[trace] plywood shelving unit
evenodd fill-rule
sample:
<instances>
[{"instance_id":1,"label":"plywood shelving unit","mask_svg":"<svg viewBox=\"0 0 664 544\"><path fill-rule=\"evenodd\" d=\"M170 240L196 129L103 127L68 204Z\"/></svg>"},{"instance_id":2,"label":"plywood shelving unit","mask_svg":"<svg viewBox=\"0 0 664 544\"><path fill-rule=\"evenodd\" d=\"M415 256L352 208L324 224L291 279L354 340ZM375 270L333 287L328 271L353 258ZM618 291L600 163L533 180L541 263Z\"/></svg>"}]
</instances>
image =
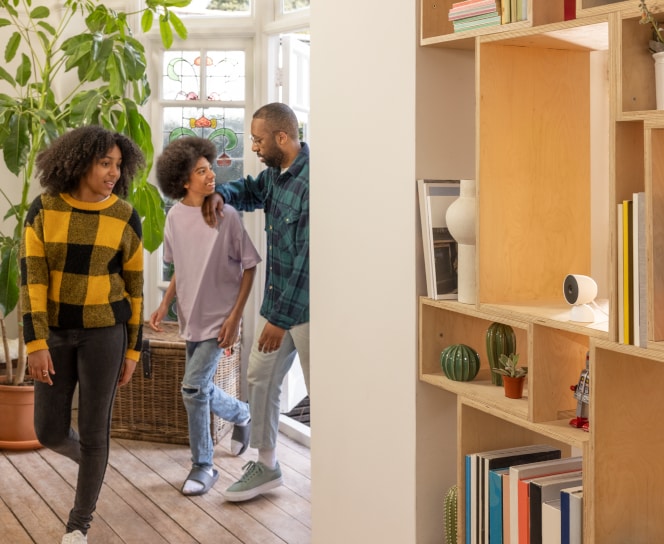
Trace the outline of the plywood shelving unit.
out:
<instances>
[{"instance_id":1,"label":"plywood shelving unit","mask_svg":"<svg viewBox=\"0 0 664 544\"><path fill-rule=\"evenodd\" d=\"M576 19L563 21L563 0L528 0L528 20L455 35L446 17L453 0L422 0L421 46L474 49L476 113L477 247L477 302L473 305L419 298L419 380L457 396L457 479L460 493L458 505L464 505L464 460L466 453L544 441L560 446L565 455L582 454L584 473L584 539L586 543L664 542L664 433L659 419L664 410L664 197L664 111L656 111L653 61L647 49L649 27L639 24L638 1L576 0ZM618 344L617 204L639 190L646 193L648 272L648 345L645 349ZM495 320L513 326L522 363L530 366L525 398L511 401L491 382L484 348L486 328ZM561 284L569 273L589 275L597 279L609 314L592 324L571 323ZM449 381L438 365L441 349L453 343L467 343L480 353L483 365L476 380L465 383ZM570 427L577 406L569 386L575 384L590 352L591 378L590 433ZM650 0L650 9L664 20L664 1ZM465 542L463 507L459 508L459 542Z\"/></svg>"}]
</instances>

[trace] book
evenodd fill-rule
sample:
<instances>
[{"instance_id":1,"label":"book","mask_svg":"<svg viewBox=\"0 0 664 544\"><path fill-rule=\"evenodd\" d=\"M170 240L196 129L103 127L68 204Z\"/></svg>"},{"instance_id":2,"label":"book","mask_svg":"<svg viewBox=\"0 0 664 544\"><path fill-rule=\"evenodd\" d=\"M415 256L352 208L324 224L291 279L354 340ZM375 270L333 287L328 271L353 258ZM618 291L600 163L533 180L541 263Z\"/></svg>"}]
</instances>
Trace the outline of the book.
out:
<instances>
[{"instance_id":1,"label":"book","mask_svg":"<svg viewBox=\"0 0 664 544\"><path fill-rule=\"evenodd\" d=\"M476 9L463 10L456 13L449 13L448 19L452 22L463 20L472 16L476 16L484 14L500 15L500 13L495 6L485 6L487 7L474 8Z\"/></svg>"},{"instance_id":2,"label":"book","mask_svg":"<svg viewBox=\"0 0 664 544\"><path fill-rule=\"evenodd\" d=\"M542 544L561 544L561 499L557 498L546 502L542 504Z\"/></svg>"},{"instance_id":3,"label":"book","mask_svg":"<svg viewBox=\"0 0 664 544\"><path fill-rule=\"evenodd\" d=\"M489 495L489 536L488 540L489 544L503 544L503 476L510 474L507 467L502 469L494 469L489 471L489 487L488 491Z\"/></svg>"},{"instance_id":4,"label":"book","mask_svg":"<svg viewBox=\"0 0 664 544\"><path fill-rule=\"evenodd\" d=\"M454 31L459 32L490 26L501 25L501 20L500 15L496 13L492 13L490 17L488 17L472 21L466 22L466 19L455 21L453 23Z\"/></svg>"},{"instance_id":5,"label":"book","mask_svg":"<svg viewBox=\"0 0 664 544\"><path fill-rule=\"evenodd\" d=\"M474 462L473 454L468 454L465 458L465 538L466 544L471 544L472 534L471 506L473 498L472 493L471 473Z\"/></svg>"},{"instance_id":6,"label":"book","mask_svg":"<svg viewBox=\"0 0 664 544\"><path fill-rule=\"evenodd\" d=\"M535 477L574 471L582 469L582 460L581 456L527 464L510 466L510 473L509 481L510 491L510 540L511 544L521 544L519 537L519 484L521 480Z\"/></svg>"},{"instance_id":7,"label":"book","mask_svg":"<svg viewBox=\"0 0 664 544\"><path fill-rule=\"evenodd\" d=\"M633 344L633 326L632 303L633 284L632 263L632 200L623 200L623 205L622 209L623 213L622 221L623 235L623 289L624 335L624 344Z\"/></svg>"},{"instance_id":8,"label":"book","mask_svg":"<svg viewBox=\"0 0 664 544\"><path fill-rule=\"evenodd\" d=\"M421 179L417 181L425 271L427 286L427 296L435 300L446 299L458 299L457 263L458 245L450 233L446 223L446 216L447 208L460 196L460 180L429 180Z\"/></svg>"},{"instance_id":9,"label":"book","mask_svg":"<svg viewBox=\"0 0 664 544\"><path fill-rule=\"evenodd\" d=\"M561 507L561 544L583 544L583 486L576 486L562 489L560 493Z\"/></svg>"},{"instance_id":10,"label":"book","mask_svg":"<svg viewBox=\"0 0 664 544\"><path fill-rule=\"evenodd\" d=\"M510 478L509 469L502 476L502 487L503 495L502 499L503 521L503 544L510 544L510 515L509 486Z\"/></svg>"},{"instance_id":11,"label":"book","mask_svg":"<svg viewBox=\"0 0 664 544\"><path fill-rule=\"evenodd\" d=\"M478 543L489 544L490 520L489 475L491 470L507 468L513 465L561 458L561 450L546 444L537 444L511 448L493 450L477 453L479 486L478 495L478 504L474 506L477 510L477 525Z\"/></svg>"},{"instance_id":12,"label":"book","mask_svg":"<svg viewBox=\"0 0 664 544\"><path fill-rule=\"evenodd\" d=\"M647 347L647 273L646 250L646 219L645 192L633 193L632 218L633 248L632 246L633 284L633 342L635 346Z\"/></svg>"},{"instance_id":13,"label":"book","mask_svg":"<svg viewBox=\"0 0 664 544\"><path fill-rule=\"evenodd\" d=\"M452 21L463 18L482 14L492 12L500 13L500 7L498 3L488 0L486 0L469 6L465 6L458 8L453 8L448 11L448 19Z\"/></svg>"},{"instance_id":14,"label":"book","mask_svg":"<svg viewBox=\"0 0 664 544\"><path fill-rule=\"evenodd\" d=\"M511 22L511 0L501 0L501 24L507 24Z\"/></svg>"},{"instance_id":15,"label":"book","mask_svg":"<svg viewBox=\"0 0 664 544\"><path fill-rule=\"evenodd\" d=\"M561 489L582 484L582 470L573 472L536 478L529 480L528 494L529 492L529 538L528 542L531 544L542 544L543 533L542 520L542 505L549 500L559 498Z\"/></svg>"},{"instance_id":16,"label":"book","mask_svg":"<svg viewBox=\"0 0 664 544\"><path fill-rule=\"evenodd\" d=\"M623 240L623 230L622 226L623 218L623 205L622 202L617 204L617 225L616 229L617 233L617 256L618 264L617 268L618 276L618 334L618 343L625 344L624 331L624 263Z\"/></svg>"},{"instance_id":17,"label":"book","mask_svg":"<svg viewBox=\"0 0 664 544\"><path fill-rule=\"evenodd\" d=\"M463 0L461 1L452 3L451 9L461 9L461 8L477 4L485 3L490 2L494 2L495 4L495 0Z\"/></svg>"},{"instance_id":18,"label":"book","mask_svg":"<svg viewBox=\"0 0 664 544\"><path fill-rule=\"evenodd\" d=\"M453 25L459 25L472 24L476 22L481 22L490 19L492 20L500 17L498 13L494 11L490 11L482 14L457 19L453 21Z\"/></svg>"}]
</instances>

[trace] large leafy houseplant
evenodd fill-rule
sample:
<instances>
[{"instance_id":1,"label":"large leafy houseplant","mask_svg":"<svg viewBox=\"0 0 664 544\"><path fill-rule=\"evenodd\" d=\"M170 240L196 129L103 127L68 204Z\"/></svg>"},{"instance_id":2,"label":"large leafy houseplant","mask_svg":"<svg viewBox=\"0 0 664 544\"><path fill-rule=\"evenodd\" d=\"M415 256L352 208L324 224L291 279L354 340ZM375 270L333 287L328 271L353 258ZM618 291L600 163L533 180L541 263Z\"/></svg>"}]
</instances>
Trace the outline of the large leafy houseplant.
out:
<instances>
[{"instance_id":1,"label":"large leafy houseplant","mask_svg":"<svg viewBox=\"0 0 664 544\"><path fill-rule=\"evenodd\" d=\"M144 244L149 251L156 249L162 241L164 218L162 200L157 190L147 179L154 158L150 126L139 110L150 96L144 47L133 35L129 21L139 16L143 32L150 31L156 16L163 45L169 49L175 32L182 39L186 38L186 28L170 8L188 5L191 0L146 0L144 8L134 13L116 11L89 0L67 0L53 13L47 0L0 0L0 32L8 36L0 69L0 90L11 89L0 93L0 147L5 166L15 177L6 178L0 187L0 194L10 206L2 224L10 224L11 231L0 230L0 323L7 373L4 383L20 385L25 377L26 359L21 327L19 249L25 215L32 197L30 189L37 154L55 138L69 129L87 124L98 124L127 135L141 147L146 157L146 168L135 181L129 197L143 220ZM15 308L18 320L18 363L14 371L8 347L5 319ZM19 185L20 197L14 202L6 190L12 182Z\"/></svg>"}]
</instances>

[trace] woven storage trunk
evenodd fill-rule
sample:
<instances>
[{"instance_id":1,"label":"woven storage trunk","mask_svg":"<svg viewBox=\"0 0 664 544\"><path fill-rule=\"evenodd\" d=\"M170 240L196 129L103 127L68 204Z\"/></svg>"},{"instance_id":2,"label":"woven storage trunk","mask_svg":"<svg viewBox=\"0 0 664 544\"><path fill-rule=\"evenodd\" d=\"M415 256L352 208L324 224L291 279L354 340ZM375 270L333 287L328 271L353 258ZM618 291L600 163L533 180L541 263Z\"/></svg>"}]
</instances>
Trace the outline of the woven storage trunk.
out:
<instances>
[{"instance_id":1,"label":"woven storage trunk","mask_svg":"<svg viewBox=\"0 0 664 544\"><path fill-rule=\"evenodd\" d=\"M185 361L185 343L179 336L177 323L163 323L164 333L155 333L146 323L143 329L143 350L140 361L130 383L118 389L113 411L111 431L112 437L179 444L189 444L187 415L181 394L181 383L184 375ZM239 339L229 356L222 352L214 379L215 384L237 399L240 393L240 344ZM218 443L231 428L231 424L211 414L211 433L214 445Z\"/></svg>"}]
</instances>

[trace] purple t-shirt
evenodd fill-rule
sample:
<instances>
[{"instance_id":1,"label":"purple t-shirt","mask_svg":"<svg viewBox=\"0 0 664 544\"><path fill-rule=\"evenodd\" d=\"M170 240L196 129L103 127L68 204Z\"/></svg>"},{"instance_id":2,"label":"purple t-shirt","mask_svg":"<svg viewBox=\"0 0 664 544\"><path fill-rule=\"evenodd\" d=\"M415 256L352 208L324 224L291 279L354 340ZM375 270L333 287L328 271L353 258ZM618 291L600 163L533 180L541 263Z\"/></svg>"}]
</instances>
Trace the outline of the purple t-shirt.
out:
<instances>
[{"instance_id":1,"label":"purple t-shirt","mask_svg":"<svg viewBox=\"0 0 664 544\"><path fill-rule=\"evenodd\" d=\"M244 269L255 267L262 260L249 237L236 210L227 204L223 209L224 217L219 220L216 228L209 227L204 221L200 207L191 207L178 202L168 211L164 233L164 262L175 264L177 308L180 334L184 340L199 341L216 338L220 328L236 302Z\"/></svg>"}]
</instances>

